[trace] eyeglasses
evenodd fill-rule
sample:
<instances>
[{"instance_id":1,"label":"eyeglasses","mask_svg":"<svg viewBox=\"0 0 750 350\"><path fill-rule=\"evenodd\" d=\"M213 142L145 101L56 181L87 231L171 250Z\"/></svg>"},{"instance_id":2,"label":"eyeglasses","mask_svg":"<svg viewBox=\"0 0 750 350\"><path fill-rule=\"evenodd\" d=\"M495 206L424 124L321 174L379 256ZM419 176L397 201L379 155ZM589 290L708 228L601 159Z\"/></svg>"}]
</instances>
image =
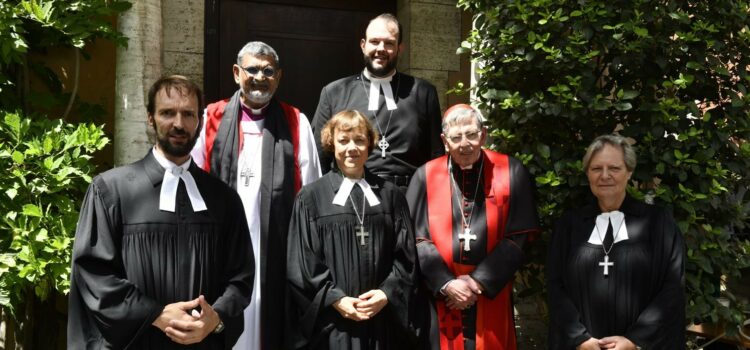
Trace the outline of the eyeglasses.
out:
<instances>
[{"instance_id":1,"label":"eyeglasses","mask_svg":"<svg viewBox=\"0 0 750 350\"><path fill-rule=\"evenodd\" d=\"M274 77L276 71L273 67L269 66L268 66L264 68L254 67L239 67L243 70L249 75L253 77L254 77L261 71L262 75L268 78Z\"/></svg>"},{"instance_id":2,"label":"eyeglasses","mask_svg":"<svg viewBox=\"0 0 750 350\"><path fill-rule=\"evenodd\" d=\"M456 144L461 142L464 137L469 141L476 141L480 138L481 134L481 131L475 131L471 132L468 132L464 134L459 134L447 137L452 143Z\"/></svg>"}]
</instances>

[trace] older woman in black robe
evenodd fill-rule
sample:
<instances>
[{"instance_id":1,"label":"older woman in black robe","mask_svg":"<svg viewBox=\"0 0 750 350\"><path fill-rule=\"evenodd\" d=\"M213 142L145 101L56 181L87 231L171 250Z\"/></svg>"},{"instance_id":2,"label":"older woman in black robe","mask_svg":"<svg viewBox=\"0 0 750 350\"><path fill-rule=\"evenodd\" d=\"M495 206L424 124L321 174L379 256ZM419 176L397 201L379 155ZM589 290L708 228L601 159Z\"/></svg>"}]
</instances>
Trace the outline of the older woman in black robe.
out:
<instances>
[{"instance_id":1,"label":"older woman in black robe","mask_svg":"<svg viewBox=\"0 0 750 350\"><path fill-rule=\"evenodd\" d=\"M407 202L396 186L366 171L364 165L378 138L367 118L357 111L343 111L334 116L321 131L321 143L325 150L334 154L338 169L330 172L318 180L302 188L295 202L289 231L287 275L290 299L289 311L288 347L311 349L408 349L414 337L409 330L408 317L410 298L416 277L416 255L415 240Z\"/></svg>"},{"instance_id":2,"label":"older woman in black robe","mask_svg":"<svg viewBox=\"0 0 750 350\"><path fill-rule=\"evenodd\" d=\"M623 137L612 135L605 135L597 138L589 147L583 161L590 188L596 199L594 203L566 212L555 226L547 260L546 273L550 314L549 349L561 350L576 349L649 349L668 350L685 348L684 242L672 216L668 210L638 201L626 194L626 187L636 164L635 152Z\"/></svg>"}]
</instances>

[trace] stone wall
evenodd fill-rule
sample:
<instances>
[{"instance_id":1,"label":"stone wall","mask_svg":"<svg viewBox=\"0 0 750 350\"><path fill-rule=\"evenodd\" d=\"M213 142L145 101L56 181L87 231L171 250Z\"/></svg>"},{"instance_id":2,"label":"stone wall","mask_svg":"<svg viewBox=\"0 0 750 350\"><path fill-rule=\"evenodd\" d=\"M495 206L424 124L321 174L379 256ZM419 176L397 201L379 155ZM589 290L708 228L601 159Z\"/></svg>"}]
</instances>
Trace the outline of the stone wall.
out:
<instances>
[{"instance_id":1,"label":"stone wall","mask_svg":"<svg viewBox=\"0 0 750 350\"><path fill-rule=\"evenodd\" d=\"M163 67L164 74L179 74L184 75L197 83L203 88L204 79L203 75L204 47L204 0L162 0L162 8L165 15L163 21Z\"/></svg>"},{"instance_id":2,"label":"stone wall","mask_svg":"<svg viewBox=\"0 0 750 350\"><path fill-rule=\"evenodd\" d=\"M466 102L467 97L449 96L445 94L459 79L468 85L469 73L467 64L462 64L467 58L456 55L456 50L465 36L467 27L465 22L471 18L463 13L456 7L456 1L446 0L420 1L415 0L398 0L398 6L397 15L404 29L404 42L406 46L406 54L400 56L399 69L404 72L428 80L436 86L440 100L441 109L445 110L448 106L460 102Z\"/></svg>"},{"instance_id":3,"label":"stone wall","mask_svg":"<svg viewBox=\"0 0 750 350\"><path fill-rule=\"evenodd\" d=\"M152 145L147 134L147 115L145 105L148 89L153 82L162 75L162 8L160 0L142 0L133 2L131 9L121 14L118 20L118 28L128 39L128 47L117 47L116 56L114 159L115 165L127 164L141 158Z\"/></svg>"}]
</instances>

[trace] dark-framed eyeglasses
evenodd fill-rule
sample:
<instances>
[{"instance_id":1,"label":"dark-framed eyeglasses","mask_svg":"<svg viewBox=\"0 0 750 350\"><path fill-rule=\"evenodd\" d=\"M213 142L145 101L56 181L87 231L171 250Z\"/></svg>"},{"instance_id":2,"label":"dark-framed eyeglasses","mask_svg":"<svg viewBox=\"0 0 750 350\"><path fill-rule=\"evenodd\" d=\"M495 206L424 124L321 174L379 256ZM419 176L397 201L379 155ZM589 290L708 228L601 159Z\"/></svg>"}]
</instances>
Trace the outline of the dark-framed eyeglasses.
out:
<instances>
[{"instance_id":1,"label":"dark-framed eyeglasses","mask_svg":"<svg viewBox=\"0 0 750 350\"><path fill-rule=\"evenodd\" d=\"M254 77L261 71L262 75L268 78L274 77L275 73L276 73L276 69L270 66L267 66L263 68L255 67L243 67L239 67L246 72L249 75Z\"/></svg>"},{"instance_id":2,"label":"dark-framed eyeglasses","mask_svg":"<svg viewBox=\"0 0 750 350\"><path fill-rule=\"evenodd\" d=\"M448 136L448 138L452 143L456 144L461 142L464 137L469 141L476 141L479 139L481 135L481 131L475 131L471 132L467 132L467 133Z\"/></svg>"}]
</instances>

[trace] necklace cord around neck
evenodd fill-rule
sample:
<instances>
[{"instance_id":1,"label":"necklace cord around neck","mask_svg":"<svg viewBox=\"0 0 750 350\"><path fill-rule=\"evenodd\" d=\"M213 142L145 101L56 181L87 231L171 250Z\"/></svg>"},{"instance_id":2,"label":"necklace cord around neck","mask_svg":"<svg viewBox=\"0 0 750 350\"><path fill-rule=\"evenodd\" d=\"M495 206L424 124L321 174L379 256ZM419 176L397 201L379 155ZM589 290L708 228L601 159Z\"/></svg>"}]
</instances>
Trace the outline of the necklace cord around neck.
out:
<instances>
[{"instance_id":1,"label":"necklace cord around neck","mask_svg":"<svg viewBox=\"0 0 750 350\"><path fill-rule=\"evenodd\" d=\"M618 226L617 232L613 231L613 240L608 250L604 245L604 240L601 235L601 233L599 229L595 218L595 228L597 232L597 236L599 237L602 244L602 248L605 254L607 257L613 248L620 231L625 220L625 217L623 216L622 220ZM608 222L608 226L611 225L611 214L607 218Z\"/></svg>"},{"instance_id":2,"label":"necklace cord around neck","mask_svg":"<svg viewBox=\"0 0 750 350\"><path fill-rule=\"evenodd\" d=\"M385 130L381 128L379 121L377 117L377 110L373 112L373 119L375 120L378 130L385 140L387 137L387 133L389 129L390 124L393 113L393 109L389 111L389 115L387 123ZM360 75L360 79L362 87L369 101L369 92L364 84L364 75L363 71ZM397 105L398 101L398 94L400 87L401 80L402 79L398 78L396 90L394 94L394 101ZM396 72L393 76L394 79L396 77L397 73Z\"/></svg>"},{"instance_id":3,"label":"necklace cord around neck","mask_svg":"<svg viewBox=\"0 0 750 350\"><path fill-rule=\"evenodd\" d=\"M456 190L456 197L459 202L461 202L461 196L459 196L462 192L455 179L453 175L453 171L452 160L450 156L448 158L448 165L449 175L452 183ZM465 213L463 209L462 203L457 203L461 212L461 216L464 227L470 227L471 221L472 223L474 209L476 208L476 203L473 205L469 215L468 224L465 217ZM472 200L476 201L479 186L481 182L481 178L483 169L484 157L480 155L480 166L477 179L477 183L475 189Z\"/></svg>"}]
</instances>

